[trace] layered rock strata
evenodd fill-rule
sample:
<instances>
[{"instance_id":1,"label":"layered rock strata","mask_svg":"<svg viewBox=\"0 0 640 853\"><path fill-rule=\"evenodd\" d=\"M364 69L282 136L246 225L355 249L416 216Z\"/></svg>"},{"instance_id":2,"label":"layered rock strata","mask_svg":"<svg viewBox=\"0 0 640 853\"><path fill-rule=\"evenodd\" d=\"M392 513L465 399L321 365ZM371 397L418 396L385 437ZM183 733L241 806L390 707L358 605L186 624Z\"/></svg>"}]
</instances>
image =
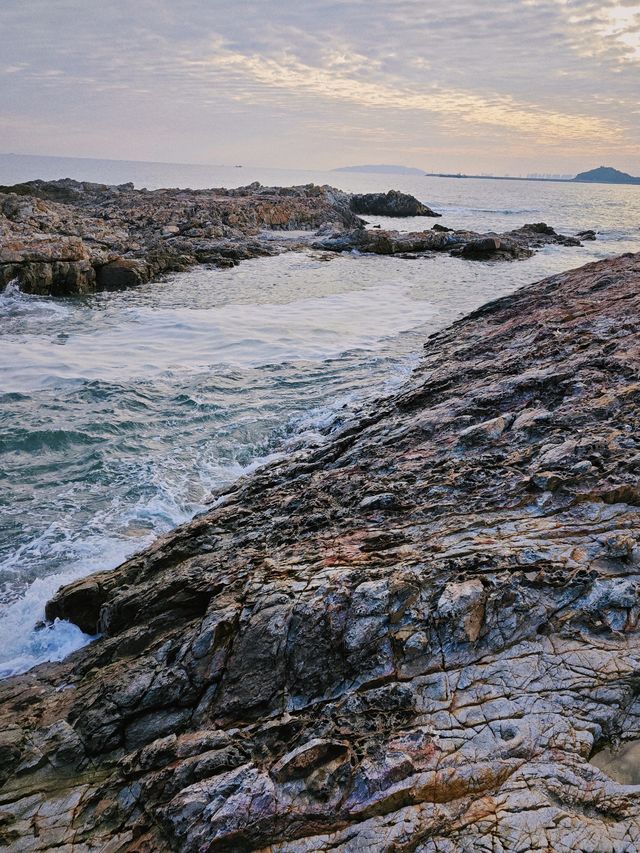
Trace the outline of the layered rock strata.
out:
<instances>
[{"instance_id":1,"label":"layered rock strata","mask_svg":"<svg viewBox=\"0 0 640 853\"><path fill-rule=\"evenodd\" d=\"M640 788L599 770L593 753L640 739L640 447L640 254L594 264L540 282L482 308L428 340L421 365L402 391L369 407L320 447L262 469L217 498L211 509L116 569L64 587L48 605L48 616L69 619L102 637L60 664L45 665L0 684L0 846L9 851L262 851L272 853L361 850L428 853L632 852L640 849Z\"/></svg>"},{"instance_id":2,"label":"layered rock strata","mask_svg":"<svg viewBox=\"0 0 640 853\"><path fill-rule=\"evenodd\" d=\"M310 185L285 188L263 187L258 183L237 189L136 191L132 184L110 186L67 180L49 182L34 181L0 189L0 289L15 278L23 292L47 295L69 295L134 286L170 272L183 271L199 263L224 268L249 258L309 247L315 240L320 248L399 254L447 249L473 259L527 257L542 238L536 231L502 237L464 232L429 231L411 235L367 229L355 209L378 215L438 215L412 197L398 192L353 196L330 187ZM290 235L285 231L308 232ZM556 235L545 240L560 241Z\"/></svg>"},{"instance_id":3,"label":"layered rock strata","mask_svg":"<svg viewBox=\"0 0 640 853\"><path fill-rule=\"evenodd\" d=\"M325 187L264 188L257 184L234 190L135 190L132 184L110 186L65 180L51 182L37 181L0 189L0 287L16 277L24 292L59 295L131 286L153 279L161 273L181 271L197 264L231 266L246 258L273 254L285 248L276 241L261 239L261 231L316 230L321 227L360 228L363 222L349 209L349 197Z\"/></svg>"}]
</instances>

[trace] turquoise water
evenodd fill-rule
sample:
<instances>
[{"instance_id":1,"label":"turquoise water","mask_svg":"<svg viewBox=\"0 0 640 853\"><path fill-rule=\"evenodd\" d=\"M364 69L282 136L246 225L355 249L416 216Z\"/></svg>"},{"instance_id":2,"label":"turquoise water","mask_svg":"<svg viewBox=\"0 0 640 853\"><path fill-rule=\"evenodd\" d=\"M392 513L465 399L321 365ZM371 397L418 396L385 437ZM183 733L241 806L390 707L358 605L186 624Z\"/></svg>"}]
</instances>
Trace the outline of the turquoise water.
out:
<instances>
[{"instance_id":1,"label":"turquoise water","mask_svg":"<svg viewBox=\"0 0 640 853\"><path fill-rule=\"evenodd\" d=\"M60 622L51 629L35 630L46 600L61 583L99 569L110 568L206 506L212 490L230 482L264 460L322 440L369 398L400 384L416 362L424 337L480 304L527 283L592 259L639 248L639 188L592 187L338 174L262 173L239 169L242 179L275 183L332 182L348 189L405 188L444 212L443 225L508 228L543 219L570 232L589 226L602 230L599 240L580 249L550 248L521 263L479 264L443 257L413 260L345 255L329 259L310 251L248 261L231 270L196 270L130 291L75 299L49 299L24 295L12 284L0 296L0 676L23 670L40 661L58 658L87 641L77 628ZM102 178L78 160L74 172L47 173L43 164L28 176L70 174L75 177L152 184L148 172L135 178L135 165L103 164ZM195 174L168 173L157 177L156 184L192 183ZM7 175L6 158L0 158L0 184L28 177L20 174ZM232 169L206 182L232 184ZM393 224L406 230L418 224L408 219Z\"/></svg>"}]
</instances>

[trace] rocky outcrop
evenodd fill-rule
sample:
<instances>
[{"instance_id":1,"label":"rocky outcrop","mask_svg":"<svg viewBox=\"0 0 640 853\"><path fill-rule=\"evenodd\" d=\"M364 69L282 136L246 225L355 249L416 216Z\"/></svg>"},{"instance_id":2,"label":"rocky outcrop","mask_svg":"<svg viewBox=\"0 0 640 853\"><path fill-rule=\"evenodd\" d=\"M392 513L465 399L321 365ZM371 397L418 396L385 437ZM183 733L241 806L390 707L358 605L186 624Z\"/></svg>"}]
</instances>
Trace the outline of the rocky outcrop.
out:
<instances>
[{"instance_id":1,"label":"rocky outcrop","mask_svg":"<svg viewBox=\"0 0 640 853\"><path fill-rule=\"evenodd\" d=\"M296 248L305 241L263 239L263 231L307 230L311 233L320 228L360 228L365 224L349 209L349 196L335 189L313 185L285 188L266 188L257 183L235 190L135 190L132 184L109 186L66 179L52 182L34 181L10 187L0 187L0 288L15 278L24 292L57 295L89 292L96 289L131 286L152 279L161 273L181 271L200 263L226 267L248 258Z\"/></svg>"},{"instance_id":2,"label":"rocky outcrop","mask_svg":"<svg viewBox=\"0 0 640 853\"><path fill-rule=\"evenodd\" d=\"M412 196L394 192L353 196L327 186L268 188L256 183L237 189L136 191L131 184L109 186L66 179L52 182L34 181L0 189L0 288L16 279L23 292L58 296L135 286L165 273L184 271L197 264L228 268L245 259L313 246L333 251L352 250L412 257L416 253L445 250L474 260L527 258L533 248L551 241L580 246L578 239L560 236L542 222L504 235L480 235L473 232L451 231L440 226L426 232L406 233L364 228L366 223L353 210L396 216L437 216ZM309 232L290 239L282 233L291 230Z\"/></svg>"},{"instance_id":3,"label":"rocky outcrop","mask_svg":"<svg viewBox=\"0 0 640 853\"><path fill-rule=\"evenodd\" d=\"M557 233L555 229L543 222L538 223L530 223L523 226L508 233L511 238L527 241L530 246L537 247L553 244L569 246L581 246L579 238L564 235Z\"/></svg>"},{"instance_id":4,"label":"rocky outcrop","mask_svg":"<svg viewBox=\"0 0 640 853\"><path fill-rule=\"evenodd\" d=\"M551 227L543 223L535 223L501 234L479 234L471 231L447 229L435 224L431 230L416 232L389 231L375 228L367 230L361 228L324 235L313 243L314 248L336 252L356 250L360 252L386 255L407 256L437 252L444 252L470 260L512 260L530 257L534 249L551 244L570 246L582 246L581 242L576 238L559 234Z\"/></svg>"},{"instance_id":5,"label":"rocky outcrop","mask_svg":"<svg viewBox=\"0 0 640 853\"><path fill-rule=\"evenodd\" d=\"M411 195L394 190L390 190L386 193L357 194L352 196L350 202L350 208L356 214L395 217L412 217L416 216L437 217L442 216Z\"/></svg>"},{"instance_id":6,"label":"rocky outcrop","mask_svg":"<svg viewBox=\"0 0 640 853\"><path fill-rule=\"evenodd\" d=\"M370 407L321 446L260 470L217 497L211 509L116 569L65 587L48 606L48 617L67 617L103 637L59 664L46 665L0 684L0 844L9 851L269 851L276 853L361 850L466 853L470 851L632 851L640 849L640 790L611 764L611 751L640 739L640 511L638 427L640 423L640 254L595 264L553 277L482 308L428 340L420 367L402 391Z\"/></svg>"}]
</instances>

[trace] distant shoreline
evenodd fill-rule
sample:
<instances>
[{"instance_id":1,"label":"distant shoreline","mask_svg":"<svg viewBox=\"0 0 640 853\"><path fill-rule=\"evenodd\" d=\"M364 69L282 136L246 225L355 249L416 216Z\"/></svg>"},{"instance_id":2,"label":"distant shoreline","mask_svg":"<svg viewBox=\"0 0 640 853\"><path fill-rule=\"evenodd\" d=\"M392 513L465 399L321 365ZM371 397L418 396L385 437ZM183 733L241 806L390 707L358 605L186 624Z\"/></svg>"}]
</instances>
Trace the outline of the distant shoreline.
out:
<instances>
[{"instance_id":1,"label":"distant shoreline","mask_svg":"<svg viewBox=\"0 0 640 853\"><path fill-rule=\"evenodd\" d=\"M485 180L508 181L542 182L589 185L626 186L638 186L638 184L630 182L601 181L593 180L579 180L575 178L542 178L515 176L470 175L463 174L443 173L425 173L426 177L469 179L475 180L478 179Z\"/></svg>"},{"instance_id":2,"label":"distant shoreline","mask_svg":"<svg viewBox=\"0 0 640 853\"><path fill-rule=\"evenodd\" d=\"M471 175L448 173L425 173L425 176L430 177L448 178L469 179L496 180L510 180L517 181L540 182L569 183L576 183L575 179L565 178L541 178L514 176Z\"/></svg>"}]
</instances>

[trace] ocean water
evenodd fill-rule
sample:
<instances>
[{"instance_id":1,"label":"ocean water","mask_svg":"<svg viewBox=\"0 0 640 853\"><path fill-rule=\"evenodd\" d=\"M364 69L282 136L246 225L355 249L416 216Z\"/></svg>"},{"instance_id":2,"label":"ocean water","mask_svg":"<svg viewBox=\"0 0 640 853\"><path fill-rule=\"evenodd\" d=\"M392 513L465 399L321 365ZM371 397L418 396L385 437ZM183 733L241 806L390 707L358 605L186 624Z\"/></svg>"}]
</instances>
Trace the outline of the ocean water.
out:
<instances>
[{"instance_id":1,"label":"ocean water","mask_svg":"<svg viewBox=\"0 0 640 853\"><path fill-rule=\"evenodd\" d=\"M331 183L352 192L397 188L411 192L444 214L440 222L450 227L509 229L541 219L568 233L592 226L600 238L581 249L550 247L523 262L481 264L443 257L408 260L347 254L329 259L313 250L247 261L232 270L197 269L128 291L65 300L27 296L10 284L0 295L0 676L22 671L41 661L59 659L90 639L66 622L38 628L46 601L63 582L113 566L205 507L212 492L271 458L325 439L356 409L370 399L401 384L416 363L425 337L481 304L545 276L621 252L640 250L640 188L446 179L363 174L282 171L1 156L0 183L65 176L114 183L131 180L138 186L235 186L258 180L265 184ZM425 220L375 220L405 231L424 226Z\"/></svg>"}]
</instances>

